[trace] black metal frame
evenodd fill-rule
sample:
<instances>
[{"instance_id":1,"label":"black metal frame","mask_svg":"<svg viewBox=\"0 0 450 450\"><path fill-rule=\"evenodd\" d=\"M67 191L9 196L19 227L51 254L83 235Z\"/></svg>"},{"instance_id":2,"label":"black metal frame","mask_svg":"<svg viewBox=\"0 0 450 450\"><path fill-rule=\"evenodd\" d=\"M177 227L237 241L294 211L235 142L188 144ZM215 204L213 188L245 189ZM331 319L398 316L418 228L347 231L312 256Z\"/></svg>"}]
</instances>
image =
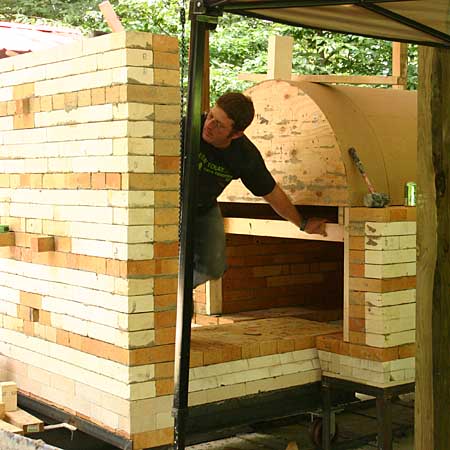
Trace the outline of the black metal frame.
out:
<instances>
[{"instance_id":1,"label":"black metal frame","mask_svg":"<svg viewBox=\"0 0 450 450\"><path fill-rule=\"evenodd\" d=\"M60 409L38 400L18 393L18 404L24 409L29 410L47 418L60 422L64 422L72 425L89 435L123 450L132 450L133 444L132 440L126 438L97 425L82 418L66 412Z\"/></svg>"},{"instance_id":2,"label":"black metal frame","mask_svg":"<svg viewBox=\"0 0 450 450\"><path fill-rule=\"evenodd\" d=\"M377 441L377 446L378 450L392 450L392 401L397 395L414 392L415 386L414 382L405 383L393 386L385 386L387 387L369 385L364 383L337 378L330 376L322 376L323 423L322 428L322 450L331 450L331 428L332 400L333 389L340 391L345 391L353 393L357 392L372 396L376 399L377 420L378 424Z\"/></svg>"},{"instance_id":3,"label":"black metal frame","mask_svg":"<svg viewBox=\"0 0 450 450\"><path fill-rule=\"evenodd\" d=\"M191 35L190 40L189 79L187 115L186 119L183 157L182 192L180 231L179 270L177 304L177 313L175 367L175 387L173 413L175 420L175 450L185 449L185 436L188 408L188 391L193 279L193 230L196 207L196 194L195 189L197 177L198 153L201 129L201 104L204 58L204 50L206 35L209 24L217 22L217 17L225 11L248 16L268 18L251 11L272 8L289 8L305 6L355 5L360 6L429 35L443 40L446 45L450 45L450 36L377 6L376 3L391 3L399 0L311 0L307 1L283 0L262 0L253 2L237 3L227 0L190 0ZM292 25L300 26L303 24L283 22ZM430 41L427 45L440 45Z\"/></svg>"}]
</instances>

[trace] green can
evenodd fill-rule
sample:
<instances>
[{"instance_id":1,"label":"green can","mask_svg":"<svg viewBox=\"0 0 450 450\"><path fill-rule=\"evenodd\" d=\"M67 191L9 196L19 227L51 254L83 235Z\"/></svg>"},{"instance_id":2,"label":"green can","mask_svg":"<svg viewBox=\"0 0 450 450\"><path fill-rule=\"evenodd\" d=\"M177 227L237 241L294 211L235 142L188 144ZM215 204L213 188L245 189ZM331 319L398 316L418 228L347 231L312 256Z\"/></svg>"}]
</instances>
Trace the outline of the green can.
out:
<instances>
[{"instance_id":1,"label":"green can","mask_svg":"<svg viewBox=\"0 0 450 450\"><path fill-rule=\"evenodd\" d=\"M416 206L417 194L417 190L416 183L414 182L407 182L405 185L405 206Z\"/></svg>"}]
</instances>

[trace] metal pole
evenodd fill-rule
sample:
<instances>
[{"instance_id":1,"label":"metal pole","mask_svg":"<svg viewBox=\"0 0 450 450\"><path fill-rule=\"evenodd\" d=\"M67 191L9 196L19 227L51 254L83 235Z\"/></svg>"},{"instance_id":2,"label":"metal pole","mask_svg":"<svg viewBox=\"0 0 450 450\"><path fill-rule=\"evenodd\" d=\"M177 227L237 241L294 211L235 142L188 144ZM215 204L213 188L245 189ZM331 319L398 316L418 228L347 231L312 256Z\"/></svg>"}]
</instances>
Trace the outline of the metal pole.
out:
<instances>
[{"instance_id":1,"label":"metal pole","mask_svg":"<svg viewBox=\"0 0 450 450\"><path fill-rule=\"evenodd\" d=\"M193 245L194 223L197 206L197 198L196 187L198 168L198 154L201 132L201 104L206 24L197 20L194 14L191 24L188 96L183 158L183 173L181 187L181 211L177 305L176 339L174 369L174 392L173 415L175 420L174 439L174 450L184 450L188 409L188 392L190 348L193 284Z\"/></svg>"}]
</instances>

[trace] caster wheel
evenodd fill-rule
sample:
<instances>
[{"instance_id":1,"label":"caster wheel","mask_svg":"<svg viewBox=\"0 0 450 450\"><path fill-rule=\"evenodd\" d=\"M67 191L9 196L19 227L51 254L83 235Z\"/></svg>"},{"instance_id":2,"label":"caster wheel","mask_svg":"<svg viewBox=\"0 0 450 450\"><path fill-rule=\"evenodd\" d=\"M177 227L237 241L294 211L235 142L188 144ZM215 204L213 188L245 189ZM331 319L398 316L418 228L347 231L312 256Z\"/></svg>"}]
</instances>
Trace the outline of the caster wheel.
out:
<instances>
[{"instance_id":1,"label":"caster wheel","mask_svg":"<svg viewBox=\"0 0 450 450\"><path fill-rule=\"evenodd\" d=\"M310 427L310 436L311 440L317 448L322 448L322 428L323 420L321 417L317 417L312 423ZM330 442L333 443L337 440L338 434L338 427L336 422L335 424L335 428L334 432L331 437Z\"/></svg>"}]
</instances>

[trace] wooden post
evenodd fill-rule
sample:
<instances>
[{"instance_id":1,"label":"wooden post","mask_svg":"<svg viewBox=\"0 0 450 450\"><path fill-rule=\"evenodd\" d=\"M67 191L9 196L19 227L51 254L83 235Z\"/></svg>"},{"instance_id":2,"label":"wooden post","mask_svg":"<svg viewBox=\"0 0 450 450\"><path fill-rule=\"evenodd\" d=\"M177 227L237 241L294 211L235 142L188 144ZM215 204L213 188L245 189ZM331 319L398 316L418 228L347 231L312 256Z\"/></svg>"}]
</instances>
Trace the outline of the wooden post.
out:
<instances>
[{"instance_id":1,"label":"wooden post","mask_svg":"<svg viewBox=\"0 0 450 450\"><path fill-rule=\"evenodd\" d=\"M222 314L222 278L218 278L220 279L212 280L206 282L206 314L209 315Z\"/></svg>"},{"instance_id":2,"label":"wooden post","mask_svg":"<svg viewBox=\"0 0 450 450\"><path fill-rule=\"evenodd\" d=\"M419 188L417 221L418 225L417 240L418 256L417 279L417 325L415 446L415 450L446 450L450 441L450 416L449 412L450 396L450 267L450 218L448 213L450 206L449 179L450 117L448 113L450 106L450 50L422 47L419 51L419 87L418 184Z\"/></svg>"},{"instance_id":3,"label":"wooden post","mask_svg":"<svg viewBox=\"0 0 450 450\"><path fill-rule=\"evenodd\" d=\"M289 36L270 36L268 46L268 70L267 79L275 79L290 80L292 75L292 58L293 38Z\"/></svg>"},{"instance_id":4,"label":"wooden post","mask_svg":"<svg viewBox=\"0 0 450 450\"><path fill-rule=\"evenodd\" d=\"M407 88L408 62L408 44L404 43L396 42L392 42L392 77L399 77L399 83L392 86L393 89L401 89L403 90Z\"/></svg>"}]
</instances>

